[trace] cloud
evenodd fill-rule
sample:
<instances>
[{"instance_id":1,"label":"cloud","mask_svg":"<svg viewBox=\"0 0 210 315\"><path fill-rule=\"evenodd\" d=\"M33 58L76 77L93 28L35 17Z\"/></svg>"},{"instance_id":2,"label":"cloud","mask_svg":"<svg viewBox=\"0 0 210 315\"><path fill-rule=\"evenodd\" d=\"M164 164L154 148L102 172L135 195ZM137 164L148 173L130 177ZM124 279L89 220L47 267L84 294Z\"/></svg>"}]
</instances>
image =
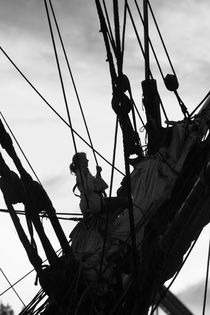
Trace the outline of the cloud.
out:
<instances>
[{"instance_id":1,"label":"cloud","mask_svg":"<svg viewBox=\"0 0 210 315\"><path fill-rule=\"evenodd\" d=\"M63 185L64 185L65 181L66 183L67 178L64 178L63 174L57 174L57 175L49 177L44 179L43 183L42 183L44 187L47 187L47 189L53 191L57 190L61 190Z\"/></svg>"}]
</instances>

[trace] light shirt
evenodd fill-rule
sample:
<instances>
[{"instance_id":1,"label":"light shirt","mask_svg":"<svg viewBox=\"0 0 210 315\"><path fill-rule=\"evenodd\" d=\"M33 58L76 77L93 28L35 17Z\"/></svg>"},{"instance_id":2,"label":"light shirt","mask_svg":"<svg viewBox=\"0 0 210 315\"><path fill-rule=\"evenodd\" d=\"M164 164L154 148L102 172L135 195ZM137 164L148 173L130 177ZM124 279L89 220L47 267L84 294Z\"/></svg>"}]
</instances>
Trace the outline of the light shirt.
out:
<instances>
[{"instance_id":1,"label":"light shirt","mask_svg":"<svg viewBox=\"0 0 210 315\"><path fill-rule=\"evenodd\" d=\"M102 192L103 192L109 187L106 183L98 173L95 177L89 171L85 174L83 170L79 170L77 171L76 172L77 182L77 186L80 192L80 208L83 214L87 212L100 212L102 207L103 207L103 203ZM81 180L81 176L82 174L82 178Z\"/></svg>"}]
</instances>

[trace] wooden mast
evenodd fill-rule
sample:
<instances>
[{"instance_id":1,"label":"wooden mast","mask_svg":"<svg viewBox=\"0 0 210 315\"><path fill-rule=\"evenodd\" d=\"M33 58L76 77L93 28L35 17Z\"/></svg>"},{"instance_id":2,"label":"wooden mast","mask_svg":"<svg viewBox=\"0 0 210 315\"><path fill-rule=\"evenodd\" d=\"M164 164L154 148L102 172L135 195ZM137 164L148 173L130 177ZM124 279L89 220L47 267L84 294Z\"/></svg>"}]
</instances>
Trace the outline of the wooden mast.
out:
<instances>
[{"instance_id":1,"label":"wooden mast","mask_svg":"<svg viewBox=\"0 0 210 315\"><path fill-rule=\"evenodd\" d=\"M145 79L142 83L143 95L143 101L145 108L147 120L146 129L148 137L147 154L150 155L156 153L159 148L159 146L161 139L161 133L162 127L161 123L160 106L160 101L157 89L156 79L155 81L152 77L150 67L149 44L149 33L148 10L148 0L143 0L144 29L144 48L145 70Z\"/></svg>"},{"instance_id":2,"label":"wooden mast","mask_svg":"<svg viewBox=\"0 0 210 315\"><path fill-rule=\"evenodd\" d=\"M144 44L145 62L145 80L149 80L150 78L150 66L149 49L149 31L148 14L148 4L147 0L143 0L143 8L144 26Z\"/></svg>"}]
</instances>

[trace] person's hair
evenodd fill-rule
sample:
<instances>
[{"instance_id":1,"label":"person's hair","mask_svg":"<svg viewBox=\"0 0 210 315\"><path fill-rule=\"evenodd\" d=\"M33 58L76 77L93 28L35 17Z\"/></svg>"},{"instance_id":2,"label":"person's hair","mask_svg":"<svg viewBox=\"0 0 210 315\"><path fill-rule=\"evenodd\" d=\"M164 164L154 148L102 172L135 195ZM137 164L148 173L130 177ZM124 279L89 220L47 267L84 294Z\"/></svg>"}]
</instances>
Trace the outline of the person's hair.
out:
<instances>
[{"instance_id":1,"label":"person's hair","mask_svg":"<svg viewBox=\"0 0 210 315\"><path fill-rule=\"evenodd\" d=\"M84 152L79 152L75 154L72 159L72 162L69 167L71 172L74 173L79 169L81 161L82 160L83 160L85 156L86 159L86 153Z\"/></svg>"}]
</instances>

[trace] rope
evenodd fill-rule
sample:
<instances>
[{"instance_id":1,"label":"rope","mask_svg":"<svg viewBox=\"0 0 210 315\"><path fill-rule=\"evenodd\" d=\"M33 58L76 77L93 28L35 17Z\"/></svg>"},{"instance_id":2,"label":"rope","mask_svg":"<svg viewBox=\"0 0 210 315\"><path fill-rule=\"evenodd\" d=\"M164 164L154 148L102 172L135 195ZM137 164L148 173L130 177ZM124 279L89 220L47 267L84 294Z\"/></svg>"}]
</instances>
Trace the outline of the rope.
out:
<instances>
[{"instance_id":1,"label":"rope","mask_svg":"<svg viewBox=\"0 0 210 315\"><path fill-rule=\"evenodd\" d=\"M175 280L175 279L183 266L186 260L190 254L192 250L192 249L195 245L201 232L202 231L200 231L196 238L195 239L195 240L192 247L190 249L186 256L186 257L182 263L178 271L178 272L173 281L170 285L169 288ZM186 231L188 227L189 223L190 225L190 221L192 218L193 214L196 213L196 208L194 208L194 212L193 211L187 219L188 219L187 223L186 221L183 227L182 225L182 231ZM156 308L157 306L160 302L163 297L164 296L162 296L159 301L157 305L156 304ZM170 248L168 252L168 256L170 254L170 250L172 250L172 248ZM164 266L162 266L162 270L164 270ZM200 207L200 204L198 204L197 207ZM187 206L187 203L186 204ZM189 208L189 205L188 206ZM175 245L176 247L176 244ZM165 261L166 263L166 260Z\"/></svg>"},{"instance_id":2,"label":"rope","mask_svg":"<svg viewBox=\"0 0 210 315\"><path fill-rule=\"evenodd\" d=\"M52 4L51 0L49 0L50 5L53 16L58 34L66 62L69 72L72 82L76 96L79 106L82 116L86 130L89 140L91 147L93 148L93 145L90 134L85 117L82 107L80 99L76 85L72 72L69 61L64 45L63 41L59 28L57 20L55 14ZM97 165L98 165L97 158L94 150L92 149L92 150L96 164Z\"/></svg>"},{"instance_id":3,"label":"rope","mask_svg":"<svg viewBox=\"0 0 210 315\"><path fill-rule=\"evenodd\" d=\"M145 55L143 47L138 33L133 17L128 3L126 3L126 5L131 21L136 35L138 43L140 47L142 54L145 60ZM150 74L152 77L151 71Z\"/></svg>"},{"instance_id":4,"label":"rope","mask_svg":"<svg viewBox=\"0 0 210 315\"><path fill-rule=\"evenodd\" d=\"M124 152L125 156L125 161L126 175L128 179L128 187L129 209L129 216L131 235L132 241L133 257L134 273L136 277L137 285L136 283L137 294L138 292L138 279L136 249L135 229L134 225L133 208L131 192L130 177L130 172L129 168L128 157L129 157L127 152ZM118 3L119 2L115 1L113 2L114 6L114 13L115 31L115 35L117 51L117 57L118 75L120 75L122 71L121 56L121 46L119 32L119 24L118 7ZM104 38L105 43L107 51L107 55L112 57L111 54L108 41L107 40L106 32L107 28L105 22L102 10L101 9L100 2L96 0L96 4ZM112 59L107 59L109 60L110 70L112 80L112 84L113 90L114 92L114 79L117 75L113 75L113 70L114 68ZM125 144L124 146L124 151L125 149Z\"/></svg>"},{"instance_id":5,"label":"rope","mask_svg":"<svg viewBox=\"0 0 210 315\"><path fill-rule=\"evenodd\" d=\"M165 45L161 34L159 29L153 12L148 0L145 0L148 2L156 27L162 43L166 54L170 65L173 73L174 73L175 77L177 78L176 74L171 61ZM180 106L180 107L185 118L190 118L189 114L186 107L178 94L179 93L175 90L173 90L174 93ZM165 79L159 62L153 46L149 37L148 35L148 41L150 45L154 56L158 67L164 83L165 83ZM144 28L145 28L145 24L141 15L139 7L136 0L134 0L135 3ZM168 119L167 120L168 122Z\"/></svg>"},{"instance_id":6,"label":"rope","mask_svg":"<svg viewBox=\"0 0 210 315\"><path fill-rule=\"evenodd\" d=\"M1 46L0 49L2 52L12 64L19 73L26 81L32 88L40 97L49 108L65 123L77 136L78 137L89 147L94 150L95 153L102 158L105 162L111 166L113 165L103 156L96 150L81 136L77 133L75 129L73 129L63 117L54 109L51 105L43 96L35 87L27 78L23 73L17 66L3 49ZM124 176L123 172L122 172L117 168L115 166L115 168L120 174Z\"/></svg>"},{"instance_id":7,"label":"rope","mask_svg":"<svg viewBox=\"0 0 210 315\"><path fill-rule=\"evenodd\" d=\"M146 126L142 118L136 105L133 99L134 98L131 99L135 109L140 120L144 128L145 130L146 128Z\"/></svg>"},{"instance_id":8,"label":"rope","mask_svg":"<svg viewBox=\"0 0 210 315\"><path fill-rule=\"evenodd\" d=\"M12 284L12 285L2 292L0 293L0 297L8 291L17 284L23 280L34 271L36 270L34 268L31 270L23 276L18 280ZM60 253L58 252L61 252L61 249L59 249L55 252L58 254L58 257ZM44 263L48 260L46 259L42 262Z\"/></svg>"},{"instance_id":9,"label":"rope","mask_svg":"<svg viewBox=\"0 0 210 315\"><path fill-rule=\"evenodd\" d=\"M39 308L35 310L36 306L44 299L42 298L46 297L46 293L42 290L44 289L40 289L33 299L30 302L19 314L19 315L34 314L41 314L41 311L43 311L43 308L48 304L48 300L44 302L44 304L39 307Z\"/></svg>"},{"instance_id":10,"label":"rope","mask_svg":"<svg viewBox=\"0 0 210 315\"><path fill-rule=\"evenodd\" d=\"M96 6L98 13L99 18L101 27L101 31L103 35L107 53L107 59L109 63L109 68L111 77L112 89L113 90L114 90L117 76L116 73L113 61L113 59L111 51L107 34L108 34L108 31L104 16L101 6L100 2L99 0L95 0Z\"/></svg>"},{"instance_id":11,"label":"rope","mask_svg":"<svg viewBox=\"0 0 210 315\"><path fill-rule=\"evenodd\" d=\"M9 283L10 287L11 288L12 288L14 292L20 301L23 305L25 308L26 305L25 304L17 292L14 287L11 283L8 278L3 271L1 267L0 270L3 275L8 283Z\"/></svg>"},{"instance_id":12,"label":"rope","mask_svg":"<svg viewBox=\"0 0 210 315\"><path fill-rule=\"evenodd\" d=\"M122 69L123 67L123 61L124 55L125 39L125 33L127 18L127 0L125 0L124 7L124 12L123 25L122 40L122 51L121 55L122 61Z\"/></svg>"},{"instance_id":13,"label":"rope","mask_svg":"<svg viewBox=\"0 0 210 315\"><path fill-rule=\"evenodd\" d=\"M122 74L122 58L121 49L120 32L119 14L118 4L118 0L113 0L113 4L114 18L115 32L116 50L116 56L118 72L118 73L119 78Z\"/></svg>"},{"instance_id":14,"label":"rope","mask_svg":"<svg viewBox=\"0 0 210 315\"><path fill-rule=\"evenodd\" d=\"M74 150L76 155L78 152L75 137L75 136L72 129L72 124L70 115L69 108L66 96L61 70L58 57L57 51L54 38L51 21L47 4L47 0L44 0L47 16L52 41L57 65L59 76L63 94L64 100L65 105L68 118L69 124L71 128L70 129L73 142ZM84 180L82 176L82 173L79 161L78 159L79 171L81 179L81 183L84 187ZM57 23L57 21L54 14L54 20L55 20L58 32L60 34ZM84 193L87 204L88 206L88 198L86 193ZM51 8L54 13L52 6L51 4Z\"/></svg>"},{"instance_id":15,"label":"rope","mask_svg":"<svg viewBox=\"0 0 210 315\"><path fill-rule=\"evenodd\" d=\"M130 171L129 160L129 154L127 151L125 143L124 143L123 144L124 150L125 170L126 177L127 179L127 186L128 204L129 220L132 249L133 267L133 273L135 277L136 293L138 308L139 312L140 311L139 306L139 298L140 294L139 289L138 268L137 263L137 250L136 241L135 226L133 210L133 203L131 187ZM123 142L125 141L123 137Z\"/></svg>"},{"instance_id":16,"label":"rope","mask_svg":"<svg viewBox=\"0 0 210 315\"><path fill-rule=\"evenodd\" d=\"M60 66L58 56L55 42L53 33L52 26L51 22L48 8L47 4L47 0L44 0L47 17L50 31L53 47L56 60L56 62L58 70L61 86L63 94L64 100L65 105L68 118L69 124L71 128L70 129L72 138L75 151L77 154L77 150L75 138L72 128L72 124L70 114L67 100L65 90L64 84L63 80Z\"/></svg>"},{"instance_id":17,"label":"rope","mask_svg":"<svg viewBox=\"0 0 210 315\"><path fill-rule=\"evenodd\" d=\"M195 109L191 112L190 117L194 116L193 115L197 110L209 96L210 94L210 90L198 105L197 105Z\"/></svg>"},{"instance_id":18,"label":"rope","mask_svg":"<svg viewBox=\"0 0 210 315\"><path fill-rule=\"evenodd\" d=\"M161 41L167 57L169 63L171 67L172 71L175 76L176 78L177 76L175 72L173 65L170 58L166 47L162 36L158 25L153 11L149 0L147 0L148 5L154 21L155 25L159 35ZM135 1L136 3L136 0Z\"/></svg>"},{"instance_id":19,"label":"rope","mask_svg":"<svg viewBox=\"0 0 210 315\"><path fill-rule=\"evenodd\" d=\"M148 37L148 41L152 50L153 54L157 64L159 70L163 80L164 80L164 77L160 64L156 54L152 43L149 36ZM136 5L137 10L143 26L144 28L144 20L142 15L138 4L136 0L134 0L134 1ZM145 51L144 53L143 48L141 48L141 49L143 53L144 59L146 59L145 55ZM150 74L152 78L151 70L150 73Z\"/></svg>"},{"instance_id":20,"label":"rope","mask_svg":"<svg viewBox=\"0 0 210 315\"><path fill-rule=\"evenodd\" d=\"M76 221L80 221L81 219L77 217L73 218L58 217L60 216L58 215L70 216L68 215L72 216L74 215L79 216L83 216L83 214L79 213L60 213L56 212L57 219L60 220L65 220ZM21 215L26 215L25 211L17 210L16 209L16 214ZM42 213L38 215L42 218L50 219L48 218L50 217L46 214L42 214ZM5 213L9 213L9 211L5 209L0 209L0 212Z\"/></svg>"},{"instance_id":21,"label":"rope","mask_svg":"<svg viewBox=\"0 0 210 315\"><path fill-rule=\"evenodd\" d=\"M138 227L137 225L135 230L137 231L135 232L140 231L138 230L142 227L140 225L139 227L140 223L142 226L144 223L143 221L142 223L140 222L144 220L141 220L138 224ZM148 213L147 212L147 217L144 218L145 224L146 222L147 221L148 222L150 218ZM146 235L145 234L144 238L145 240L147 236L148 238L149 234L149 230L146 237ZM142 245L142 241L139 245L140 247ZM176 201L175 199L175 203L176 205ZM160 224L161 226L161 221ZM169 206L170 208L170 205ZM128 240L127 241L128 243Z\"/></svg>"},{"instance_id":22,"label":"rope","mask_svg":"<svg viewBox=\"0 0 210 315\"><path fill-rule=\"evenodd\" d=\"M107 22L107 29L108 27L107 31L110 41L111 44L114 52L116 56L116 47L112 31L110 22L108 14L107 9L105 2L105 0L103 0L103 5L104 9Z\"/></svg>"},{"instance_id":23,"label":"rope","mask_svg":"<svg viewBox=\"0 0 210 315\"><path fill-rule=\"evenodd\" d=\"M108 210L106 214L105 229L105 235L104 235L102 251L100 262L99 275L99 280L100 280L102 272L103 260L104 260L105 252L105 248L107 239L108 231L109 216L109 212ZM116 117L116 121L115 134L114 141L113 158L112 165L114 166L115 163L116 150L117 142L118 124L118 120ZM110 182L110 187L109 196L111 199L113 183L114 171L114 167L113 168L112 166Z\"/></svg>"},{"instance_id":24,"label":"rope","mask_svg":"<svg viewBox=\"0 0 210 315\"><path fill-rule=\"evenodd\" d=\"M133 18L129 7L127 4L129 14L137 39L138 42L144 58L145 60L145 53L143 49L143 47L141 43L140 37L139 37L137 29ZM148 37L150 45L154 56L160 72L163 79L164 81L164 78L163 73L158 60L152 44L150 40ZM158 95L162 110L166 120L167 121L169 120L167 116L166 112L159 94L158 92ZM143 18L138 5L136 1L136 3L137 9L143 25L144 25L144 23ZM151 78L153 78L152 74L150 69L149 68Z\"/></svg>"},{"instance_id":25,"label":"rope","mask_svg":"<svg viewBox=\"0 0 210 315\"><path fill-rule=\"evenodd\" d=\"M13 287L20 282L26 277L34 271L36 270L34 269L33 269L30 271L18 280L5 290L4 291L0 293L0 297L3 295Z\"/></svg>"},{"instance_id":26,"label":"rope","mask_svg":"<svg viewBox=\"0 0 210 315\"><path fill-rule=\"evenodd\" d=\"M122 39L122 46L123 48L121 52L121 48L120 35L119 28L120 30L119 19L118 0L113 0L114 14L115 33L116 45L115 54L117 62L118 70L118 76L119 78L122 74L123 60L124 49L125 33L126 19L127 5L127 1L125 1L124 12L124 21ZM108 29L109 26L110 28L110 21L107 27L103 13L100 4L100 2L96 0L96 4L103 34L104 38L104 40L107 52L109 64L112 83L112 86L113 94L115 89L116 75L112 56L107 35ZM135 132L136 130L136 123L135 118L134 109L132 106L132 113L134 126ZM129 92L131 99L131 100L134 105L134 102L132 98L131 90L129 88ZM144 123L139 113L138 114L143 125L145 127ZM107 17L108 14L106 9L106 11L105 12Z\"/></svg>"},{"instance_id":27,"label":"rope","mask_svg":"<svg viewBox=\"0 0 210 315\"><path fill-rule=\"evenodd\" d=\"M43 311L49 304L49 299L48 299L39 307L35 311L35 307L41 302L42 299L46 297L46 293L42 290L44 289L40 289L33 299L31 300L27 306L23 309L19 315L24 315L29 314L29 310L31 315L34 314L38 315L42 313L40 312ZM55 252L58 253L58 257L59 256L62 250L60 249ZM30 271L26 276L33 271L34 271L34 269ZM43 263L47 261L47 259L43 262Z\"/></svg>"},{"instance_id":28,"label":"rope","mask_svg":"<svg viewBox=\"0 0 210 315\"><path fill-rule=\"evenodd\" d=\"M205 315L206 306L207 296L208 284L209 272L210 256L210 239L209 242L208 255L207 262L206 273L205 286L204 293L203 306L202 315Z\"/></svg>"},{"instance_id":29,"label":"rope","mask_svg":"<svg viewBox=\"0 0 210 315\"><path fill-rule=\"evenodd\" d=\"M29 161L21 147L16 138L14 134L8 124L5 118L2 113L1 111L0 114L9 131L20 150L29 166L31 169L31 170L39 183L41 184L41 183L34 169Z\"/></svg>"},{"instance_id":30,"label":"rope","mask_svg":"<svg viewBox=\"0 0 210 315\"><path fill-rule=\"evenodd\" d=\"M181 270L186 262L194 247L197 242L200 235L200 233L196 238L194 242L191 246L182 263L174 277L172 279L170 283L166 289L165 292L163 292L159 299L156 303L156 304L152 309L150 314L149 315L155 314L154 313L154 312L160 304L162 300L165 296L165 295L169 290L174 282L178 276Z\"/></svg>"}]
</instances>

